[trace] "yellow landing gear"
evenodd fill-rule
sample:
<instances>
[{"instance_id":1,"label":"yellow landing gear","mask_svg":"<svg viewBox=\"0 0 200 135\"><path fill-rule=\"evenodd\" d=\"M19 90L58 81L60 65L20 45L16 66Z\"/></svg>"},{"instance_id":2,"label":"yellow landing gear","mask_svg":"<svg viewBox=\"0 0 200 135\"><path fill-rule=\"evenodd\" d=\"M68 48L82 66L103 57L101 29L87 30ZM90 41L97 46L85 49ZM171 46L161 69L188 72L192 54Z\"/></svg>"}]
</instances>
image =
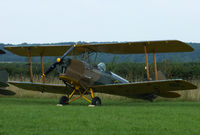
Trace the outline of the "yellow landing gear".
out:
<instances>
[{"instance_id":1,"label":"yellow landing gear","mask_svg":"<svg viewBox=\"0 0 200 135\"><path fill-rule=\"evenodd\" d=\"M92 105L97 106L101 106L101 99L99 97L95 97L94 94L93 90L90 88L90 91L92 99Z\"/></svg>"},{"instance_id":2,"label":"yellow landing gear","mask_svg":"<svg viewBox=\"0 0 200 135\"><path fill-rule=\"evenodd\" d=\"M91 105L96 106L100 106L101 104L101 99L99 97L95 97L94 94L93 90L90 88L91 89L87 89L82 92L81 91L79 86L76 86L74 90L73 90L69 96L69 97L64 96L62 97L61 98L59 103L62 105L66 105L80 98L82 98L89 102ZM87 94L90 93L91 95L92 100L89 99L84 95ZM78 96L73 98L73 97L75 93L78 94L80 95Z\"/></svg>"}]
</instances>

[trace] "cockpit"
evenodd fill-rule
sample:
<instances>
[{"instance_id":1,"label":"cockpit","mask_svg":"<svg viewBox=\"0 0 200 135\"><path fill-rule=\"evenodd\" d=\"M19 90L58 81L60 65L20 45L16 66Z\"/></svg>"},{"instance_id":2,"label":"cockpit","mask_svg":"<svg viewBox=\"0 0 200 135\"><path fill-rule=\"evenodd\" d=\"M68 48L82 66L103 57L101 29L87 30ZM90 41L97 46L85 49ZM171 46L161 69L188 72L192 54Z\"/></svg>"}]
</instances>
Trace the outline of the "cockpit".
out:
<instances>
[{"instance_id":1,"label":"cockpit","mask_svg":"<svg viewBox=\"0 0 200 135\"><path fill-rule=\"evenodd\" d=\"M102 62L102 58L97 55L97 52L94 52L90 50L86 50L86 52L81 54L82 55L72 56L71 56L62 60L62 61L57 68L58 72L61 73L65 73L65 72L70 64L71 64L71 60L73 59L80 60L83 64L84 62L85 68L90 69L94 68L95 70L95 68L101 71L102 72L106 72L106 66L104 62ZM75 68L74 66L73 68Z\"/></svg>"}]
</instances>

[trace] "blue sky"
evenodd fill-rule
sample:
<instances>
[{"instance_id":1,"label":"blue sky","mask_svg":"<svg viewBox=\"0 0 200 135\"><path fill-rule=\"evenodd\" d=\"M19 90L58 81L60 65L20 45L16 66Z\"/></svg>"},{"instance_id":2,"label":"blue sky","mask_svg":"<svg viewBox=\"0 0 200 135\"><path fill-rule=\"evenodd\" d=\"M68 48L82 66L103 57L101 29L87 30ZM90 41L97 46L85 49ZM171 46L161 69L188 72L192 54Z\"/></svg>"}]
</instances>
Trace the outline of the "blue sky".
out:
<instances>
[{"instance_id":1,"label":"blue sky","mask_svg":"<svg viewBox=\"0 0 200 135\"><path fill-rule=\"evenodd\" d=\"M188 42L200 42L200 7L199 9L200 1L198 0L124 0L0 0L0 43L13 43L17 44L25 42L30 43L53 43L57 42L80 41L138 41L155 40L176 39Z\"/></svg>"}]
</instances>

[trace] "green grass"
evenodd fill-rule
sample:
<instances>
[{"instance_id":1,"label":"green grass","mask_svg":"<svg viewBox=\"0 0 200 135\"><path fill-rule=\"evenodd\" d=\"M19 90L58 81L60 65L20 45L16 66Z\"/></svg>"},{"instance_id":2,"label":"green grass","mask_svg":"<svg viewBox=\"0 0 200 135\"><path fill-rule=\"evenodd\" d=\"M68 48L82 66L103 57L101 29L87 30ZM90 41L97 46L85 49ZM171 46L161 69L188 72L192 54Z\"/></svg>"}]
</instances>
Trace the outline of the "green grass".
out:
<instances>
[{"instance_id":1,"label":"green grass","mask_svg":"<svg viewBox=\"0 0 200 135\"><path fill-rule=\"evenodd\" d=\"M16 98L0 98L0 135L26 135L24 134L33 135L68 135L66 134L75 135L106 135L104 134L113 135L167 135L171 134L182 135L198 135L200 131L200 102L163 101L159 101L152 103L143 101L123 100L107 100L103 101L103 106L99 107L89 108L87 105L88 103L82 100L75 102L68 106L60 107L56 106L58 100L56 99Z\"/></svg>"}]
</instances>

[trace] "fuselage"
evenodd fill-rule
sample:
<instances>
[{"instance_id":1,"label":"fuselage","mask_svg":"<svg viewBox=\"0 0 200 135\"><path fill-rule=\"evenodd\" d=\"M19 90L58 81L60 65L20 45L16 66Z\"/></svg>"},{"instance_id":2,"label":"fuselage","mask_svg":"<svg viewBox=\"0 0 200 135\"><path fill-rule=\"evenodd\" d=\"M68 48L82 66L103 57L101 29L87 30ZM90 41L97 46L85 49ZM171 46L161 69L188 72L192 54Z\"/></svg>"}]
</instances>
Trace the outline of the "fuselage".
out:
<instances>
[{"instance_id":1,"label":"fuselage","mask_svg":"<svg viewBox=\"0 0 200 135\"><path fill-rule=\"evenodd\" d=\"M60 75L59 74L60 79L61 79L71 84L76 84L74 83L80 84L87 87L97 85L113 84L118 83L130 83L127 80L119 76L112 72L106 70L98 66L93 66L87 62L68 58L63 63L59 65L59 69Z\"/></svg>"}]
</instances>

